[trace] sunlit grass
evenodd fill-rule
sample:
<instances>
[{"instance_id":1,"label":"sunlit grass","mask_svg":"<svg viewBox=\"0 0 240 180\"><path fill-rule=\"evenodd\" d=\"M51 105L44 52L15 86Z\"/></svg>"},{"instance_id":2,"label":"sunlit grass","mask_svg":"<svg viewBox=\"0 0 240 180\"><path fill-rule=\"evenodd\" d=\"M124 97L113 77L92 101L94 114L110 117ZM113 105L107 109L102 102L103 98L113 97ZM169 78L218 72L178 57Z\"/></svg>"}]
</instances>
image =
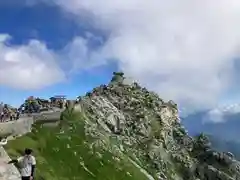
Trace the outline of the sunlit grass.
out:
<instances>
[{"instance_id":1,"label":"sunlit grass","mask_svg":"<svg viewBox=\"0 0 240 180\"><path fill-rule=\"evenodd\" d=\"M131 180L129 179L143 180L147 179L127 158L123 156L121 161L116 161L113 154L100 148L91 149L88 142L89 138L84 135L84 120L81 114L70 111L65 111L61 117L61 124L57 127L44 127L40 124L35 125L33 132L9 142L5 148L11 157L14 158L18 157L26 147L33 149L37 160L36 180Z\"/></svg>"}]
</instances>

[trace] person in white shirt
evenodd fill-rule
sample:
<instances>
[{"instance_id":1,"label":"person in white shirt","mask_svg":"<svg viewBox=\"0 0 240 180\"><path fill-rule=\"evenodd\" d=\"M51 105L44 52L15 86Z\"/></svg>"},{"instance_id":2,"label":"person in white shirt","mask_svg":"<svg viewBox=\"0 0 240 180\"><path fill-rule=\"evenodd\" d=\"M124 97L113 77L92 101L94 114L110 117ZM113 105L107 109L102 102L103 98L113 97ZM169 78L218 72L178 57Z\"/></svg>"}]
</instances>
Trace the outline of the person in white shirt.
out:
<instances>
[{"instance_id":1,"label":"person in white shirt","mask_svg":"<svg viewBox=\"0 0 240 180\"><path fill-rule=\"evenodd\" d=\"M12 160L8 162L9 164L12 163L17 163L19 167L20 175L21 173L22 180L33 180L35 167L36 165L36 160L34 156L32 154L32 150L27 148L25 150L25 155L21 157L20 157L16 160Z\"/></svg>"},{"instance_id":2,"label":"person in white shirt","mask_svg":"<svg viewBox=\"0 0 240 180\"><path fill-rule=\"evenodd\" d=\"M24 114L25 108L23 105L21 109L23 115L23 112Z\"/></svg>"}]
</instances>

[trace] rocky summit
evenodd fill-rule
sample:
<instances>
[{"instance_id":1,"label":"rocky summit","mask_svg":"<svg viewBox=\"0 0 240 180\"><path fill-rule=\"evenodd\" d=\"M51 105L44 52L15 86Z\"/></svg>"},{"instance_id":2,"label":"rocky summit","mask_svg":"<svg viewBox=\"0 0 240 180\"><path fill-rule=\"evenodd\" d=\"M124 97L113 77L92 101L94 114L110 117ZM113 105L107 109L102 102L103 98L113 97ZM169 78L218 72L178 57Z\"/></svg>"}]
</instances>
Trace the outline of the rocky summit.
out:
<instances>
[{"instance_id":1,"label":"rocky summit","mask_svg":"<svg viewBox=\"0 0 240 180\"><path fill-rule=\"evenodd\" d=\"M112 80L108 85L102 85L89 92L84 96L79 97L77 101L70 104L66 110L62 113L58 127L47 127L40 124L36 124L31 133L9 142L5 148L11 157L16 157L26 146L33 148L38 162L37 167L37 180L104 180L172 180L236 180L240 179L240 163L236 161L233 154L225 152L217 152L211 149L211 145L207 137L202 134L193 138L189 136L180 122L177 105L172 101L165 102L155 93L143 88L136 82L131 82L121 73L114 73Z\"/></svg>"}]
</instances>

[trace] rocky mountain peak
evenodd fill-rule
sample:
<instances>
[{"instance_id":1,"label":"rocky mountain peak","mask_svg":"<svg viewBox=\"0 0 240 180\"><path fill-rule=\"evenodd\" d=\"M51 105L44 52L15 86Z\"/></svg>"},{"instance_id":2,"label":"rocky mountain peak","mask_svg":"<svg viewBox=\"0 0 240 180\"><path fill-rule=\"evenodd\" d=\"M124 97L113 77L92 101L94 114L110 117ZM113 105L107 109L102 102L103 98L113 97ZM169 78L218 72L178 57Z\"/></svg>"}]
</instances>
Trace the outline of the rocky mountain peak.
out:
<instances>
[{"instance_id":1,"label":"rocky mountain peak","mask_svg":"<svg viewBox=\"0 0 240 180\"><path fill-rule=\"evenodd\" d=\"M25 138L17 144L23 143L27 139L32 138L30 144L37 144L31 142L39 139L39 142L43 142L39 152L41 155L40 159L46 159L47 163L53 165L51 173L48 169L41 170L41 177L46 173L43 179L49 179L49 174L55 173L56 179L67 179L71 176L73 177L69 179L103 179L150 180L236 180L240 179L240 163L236 161L231 153L223 153L214 151L211 147L208 139L203 133L196 137L190 137L180 122L177 105L172 101L166 102L155 93L146 89L134 81L126 83L123 72L115 72L109 84L100 86L95 88L84 96L80 96L72 108L67 108L61 116L60 129L50 130L39 127L27 138ZM69 168L61 168L67 161ZM59 166L57 162L62 163ZM80 169L82 173L78 173Z\"/></svg>"},{"instance_id":2,"label":"rocky mountain peak","mask_svg":"<svg viewBox=\"0 0 240 180\"><path fill-rule=\"evenodd\" d=\"M110 139L114 137L122 153L132 154L132 161L141 161L142 165L149 174L156 179L177 180L203 180L207 179L212 180L218 179L223 180L228 180L240 177L239 171L237 167L239 163L228 156L218 152L212 151L208 143L208 139L202 134L195 138L190 137L180 123L178 112L177 104L172 101L164 102L156 93L149 91L135 82L127 84L123 82L125 78L123 72L115 72L112 79L108 85L102 85L94 89L81 99L76 109L84 111L89 122L85 129L86 134L94 138L102 148L108 147L109 141L103 141L104 137Z\"/></svg>"}]
</instances>

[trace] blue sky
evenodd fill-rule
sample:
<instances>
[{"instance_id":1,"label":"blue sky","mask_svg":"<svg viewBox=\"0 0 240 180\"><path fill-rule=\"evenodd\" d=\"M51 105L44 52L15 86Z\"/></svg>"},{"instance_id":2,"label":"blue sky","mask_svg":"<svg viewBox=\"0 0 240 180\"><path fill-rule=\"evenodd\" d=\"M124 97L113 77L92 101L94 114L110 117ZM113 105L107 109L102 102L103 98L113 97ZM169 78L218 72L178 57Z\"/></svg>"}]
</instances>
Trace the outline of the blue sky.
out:
<instances>
[{"instance_id":1,"label":"blue sky","mask_svg":"<svg viewBox=\"0 0 240 180\"><path fill-rule=\"evenodd\" d=\"M12 36L9 46L27 44L30 39L37 39L45 42L49 49L57 50L61 49L77 35L84 36L87 31L88 33L90 27L85 24L78 24L72 19L67 17L61 12L59 7L53 6L49 6L45 4L41 4L34 6L25 6L22 4L5 4L0 3L0 20L1 24L0 29L0 33L6 33ZM81 71L70 77L65 82L59 83L37 90L24 90L13 88L6 86L0 86L0 100L15 105L19 105L27 97L31 95L48 98L54 95L66 95L70 98L75 98L76 96L84 94L92 88L101 84L106 83L110 80L112 73L117 67L113 64L93 69L90 71Z\"/></svg>"},{"instance_id":2,"label":"blue sky","mask_svg":"<svg viewBox=\"0 0 240 180\"><path fill-rule=\"evenodd\" d=\"M98 85L108 82L111 78L112 72L118 70L124 71L127 77L130 77L149 89L157 92L163 98L167 100L172 99L188 110L199 110L216 106L220 104L239 102L239 64L240 30L239 21L240 3L233 0L231 4L223 1L221 3L214 3L206 0L191 3L187 0L180 4L177 0L162 1L128 0L80 0L21 0L0 1L0 100L17 106L29 95L44 97L61 94L67 95L70 99L83 94Z\"/></svg>"}]
</instances>

